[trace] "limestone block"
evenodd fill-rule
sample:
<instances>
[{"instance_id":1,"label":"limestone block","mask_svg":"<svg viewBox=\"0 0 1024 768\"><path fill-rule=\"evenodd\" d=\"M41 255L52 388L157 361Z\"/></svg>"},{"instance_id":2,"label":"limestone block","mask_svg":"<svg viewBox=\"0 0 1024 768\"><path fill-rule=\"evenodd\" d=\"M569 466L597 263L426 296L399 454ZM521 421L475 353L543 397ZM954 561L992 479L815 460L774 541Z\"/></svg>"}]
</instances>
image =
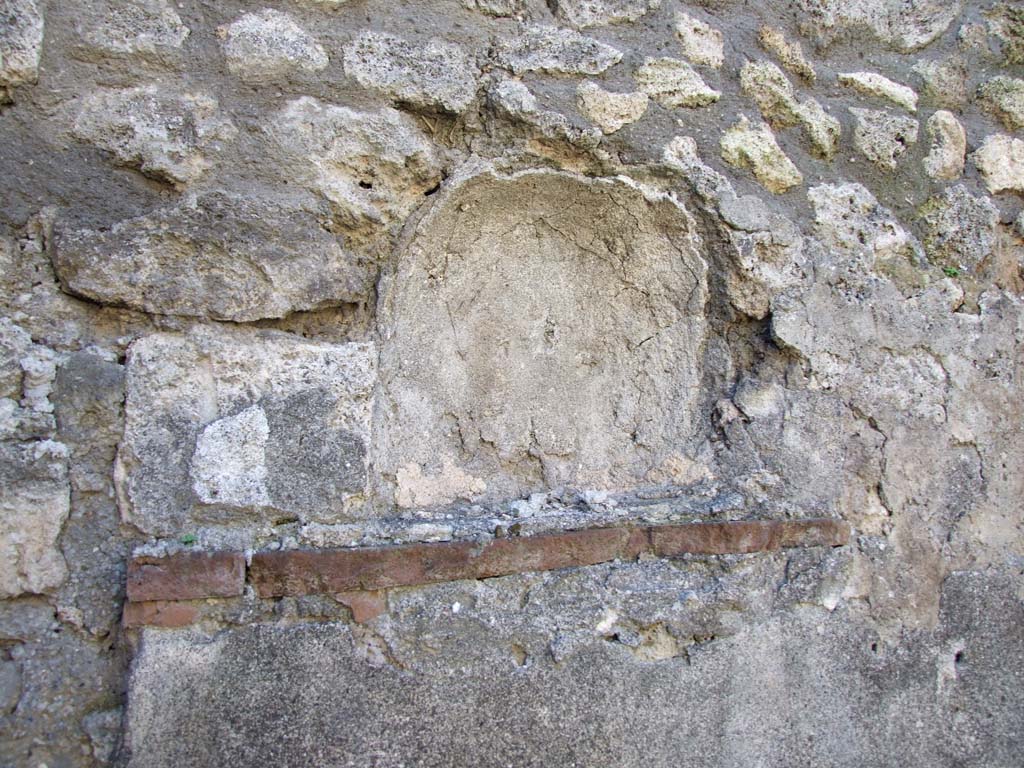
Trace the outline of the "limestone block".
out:
<instances>
[{"instance_id":1,"label":"limestone block","mask_svg":"<svg viewBox=\"0 0 1024 768\"><path fill-rule=\"evenodd\" d=\"M848 86L863 94L874 96L884 99L911 112L916 112L918 96L913 89L895 82L877 73L871 72L851 72L838 74L837 78L840 85Z\"/></svg>"},{"instance_id":2,"label":"limestone block","mask_svg":"<svg viewBox=\"0 0 1024 768\"><path fill-rule=\"evenodd\" d=\"M179 204L115 224L108 230L77 229L59 222L55 238L54 265L58 277L68 291L100 302L163 314L241 321L272 317L360 300L372 286L374 269L371 263L342 249L339 238L320 225L326 217L311 200L293 197L280 197L268 192L254 194L251 188L246 195L217 191L183 199Z\"/></svg>"},{"instance_id":3,"label":"limestone block","mask_svg":"<svg viewBox=\"0 0 1024 768\"><path fill-rule=\"evenodd\" d=\"M836 153L841 132L839 121L827 113L815 99L809 98L799 102L792 85L783 72L770 61L747 62L740 70L740 79L743 92L754 99L767 122L776 130L799 124L811 145L814 154L825 159L831 158Z\"/></svg>"},{"instance_id":4,"label":"limestone block","mask_svg":"<svg viewBox=\"0 0 1024 768\"><path fill-rule=\"evenodd\" d=\"M117 90L101 90L87 96L82 102L73 126L73 135L113 154L119 162L154 178L170 182L180 187L199 179L211 165L205 154L206 148L216 149L236 136L237 132L232 123L219 112L217 100L203 94L180 94L163 91L153 86Z\"/></svg>"},{"instance_id":5,"label":"limestone block","mask_svg":"<svg viewBox=\"0 0 1024 768\"><path fill-rule=\"evenodd\" d=\"M67 574L67 566L56 542L70 510L70 487L68 481L67 450L64 445L49 440L24 443L0 443L0 598L10 598L21 594L51 592L63 582Z\"/></svg>"},{"instance_id":6,"label":"limestone block","mask_svg":"<svg viewBox=\"0 0 1024 768\"><path fill-rule=\"evenodd\" d=\"M640 119L647 110L649 98L645 93L616 93L605 90L591 81L584 81L577 88L577 104L582 114L597 124L605 134L614 133L626 125L633 123Z\"/></svg>"},{"instance_id":7,"label":"limestone block","mask_svg":"<svg viewBox=\"0 0 1024 768\"><path fill-rule=\"evenodd\" d=\"M244 81L255 84L279 81L300 73L316 73L326 68L329 60L324 48L288 14L274 9L264 9L260 11L245 14L229 24L217 30L229 71Z\"/></svg>"},{"instance_id":8,"label":"limestone block","mask_svg":"<svg viewBox=\"0 0 1024 768\"><path fill-rule=\"evenodd\" d=\"M8 87L35 83L37 78L44 33L44 21L42 12L36 0L0 0L0 18L3 22L0 26L0 97Z\"/></svg>"},{"instance_id":9,"label":"limestone block","mask_svg":"<svg viewBox=\"0 0 1024 768\"><path fill-rule=\"evenodd\" d=\"M107 0L83 9L76 21L76 30L82 42L77 54L89 60L97 56L159 61L170 60L176 57L190 33L170 0Z\"/></svg>"},{"instance_id":10,"label":"limestone block","mask_svg":"<svg viewBox=\"0 0 1024 768\"><path fill-rule=\"evenodd\" d=\"M880 168L891 172L897 168L899 159L918 139L918 122L911 118L881 110L864 109L851 107L850 112L855 116L854 147L865 157Z\"/></svg>"},{"instance_id":11,"label":"limestone block","mask_svg":"<svg viewBox=\"0 0 1024 768\"><path fill-rule=\"evenodd\" d=\"M761 184L771 192L779 194L801 184L803 180L802 174L780 148L769 126L763 123L752 127L747 119L741 115L741 119L724 133L720 141L722 158L731 165L740 168L749 168Z\"/></svg>"},{"instance_id":12,"label":"limestone block","mask_svg":"<svg viewBox=\"0 0 1024 768\"><path fill-rule=\"evenodd\" d=\"M930 141L930 150L924 161L925 172L933 179L950 181L959 178L964 168L966 148L966 134L964 128L953 114L945 110L938 110L927 120L926 128Z\"/></svg>"},{"instance_id":13,"label":"limestone block","mask_svg":"<svg viewBox=\"0 0 1024 768\"><path fill-rule=\"evenodd\" d=\"M559 20L579 29L610 24L634 22L650 11L661 6L661 0L552 0L551 6Z\"/></svg>"},{"instance_id":14,"label":"limestone block","mask_svg":"<svg viewBox=\"0 0 1024 768\"><path fill-rule=\"evenodd\" d=\"M442 178L441 164L435 147L412 118L390 107L364 112L321 102L310 97L302 97L286 104L268 128L284 155L284 165L295 181L303 183L329 201L337 219L349 229L372 231L402 221L424 201L424 193L439 184Z\"/></svg>"},{"instance_id":15,"label":"limestone block","mask_svg":"<svg viewBox=\"0 0 1024 768\"><path fill-rule=\"evenodd\" d=\"M414 44L394 35L376 32L364 32L344 47L344 66L346 74L363 87L378 91L398 102L403 102L416 107L458 113L465 111L475 97L479 70L472 58L459 45L439 40L431 40L423 45Z\"/></svg>"},{"instance_id":16,"label":"limestone block","mask_svg":"<svg viewBox=\"0 0 1024 768\"><path fill-rule=\"evenodd\" d=\"M155 334L135 342L130 349L127 376L126 426L118 457L117 475L123 518L148 533L171 537L196 524L232 519L251 523L283 514L315 521L331 521L347 511L366 486L368 435L375 362L372 344L317 344L270 332L230 333L204 329L189 335Z\"/></svg>"},{"instance_id":17,"label":"limestone block","mask_svg":"<svg viewBox=\"0 0 1024 768\"><path fill-rule=\"evenodd\" d=\"M981 174L990 193L995 194L1005 191L1024 192L1024 141L1003 134L995 134L987 137L979 148L971 157Z\"/></svg>"},{"instance_id":18,"label":"limestone block","mask_svg":"<svg viewBox=\"0 0 1024 768\"><path fill-rule=\"evenodd\" d=\"M528 28L519 35L499 42L495 55L495 62L500 66L511 71L517 75L532 71L562 74L598 75L622 60L622 53L609 45L569 30L546 26L535 26Z\"/></svg>"},{"instance_id":19,"label":"limestone block","mask_svg":"<svg viewBox=\"0 0 1024 768\"><path fill-rule=\"evenodd\" d=\"M683 54L687 60L694 64L716 68L720 68L724 60L724 38L722 33L699 19L682 12L675 16L675 25L676 35L680 42Z\"/></svg>"},{"instance_id":20,"label":"limestone block","mask_svg":"<svg viewBox=\"0 0 1024 768\"><path fill-rule=\"evenodd\" d=\"M690 64L680 60L665 57L656 59L648 58L636 72L634 77L641 90L665 108L681 107L695 108L707 106L718 101L721 94L708 86L700 75Z\"/></svg>"}]
</instances>

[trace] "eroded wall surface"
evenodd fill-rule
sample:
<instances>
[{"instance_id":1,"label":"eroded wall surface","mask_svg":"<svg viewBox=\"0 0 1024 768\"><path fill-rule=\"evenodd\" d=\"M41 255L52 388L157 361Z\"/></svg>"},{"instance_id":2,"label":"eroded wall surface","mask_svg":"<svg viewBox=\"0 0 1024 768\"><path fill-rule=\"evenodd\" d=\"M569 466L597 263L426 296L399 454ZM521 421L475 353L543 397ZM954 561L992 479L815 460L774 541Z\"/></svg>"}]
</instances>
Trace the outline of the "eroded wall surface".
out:
<instances>
[{"instance_id":1,"label":"eroded wall surface","mask_svg":"<svg viewBox=\"0 0 1024 768\"><path fill-rule=\"evenodd\" d=\"M338 765L871 765L1012 766L1024 747L1024 7L1007 0L495 0L207 2L203 0L0 0L0 549L0 766ZM850 527L846 536L696 546L671 553L633 541L671 524L825 520ZM307 566L318 554L423 545L425 579L350 575L363 589L325 592ZM503 575L433 567L468 545L499 545ZM596 528L626 528L614 551L599 557L559 535ZM172 582L125 581L172 563L206 563ZM272 552L283 587L264 590L255 565Z\"/></svg>"}]
</instances>

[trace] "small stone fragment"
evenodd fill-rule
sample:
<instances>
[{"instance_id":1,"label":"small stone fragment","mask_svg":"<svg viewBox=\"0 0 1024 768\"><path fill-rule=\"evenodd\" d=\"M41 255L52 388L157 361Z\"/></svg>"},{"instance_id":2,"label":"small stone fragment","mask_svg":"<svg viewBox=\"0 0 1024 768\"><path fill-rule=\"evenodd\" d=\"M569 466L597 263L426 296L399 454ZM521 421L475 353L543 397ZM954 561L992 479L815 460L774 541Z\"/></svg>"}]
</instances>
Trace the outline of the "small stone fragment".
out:
<instances>
[{"instance_id":1,"label":"small stone fragment","mask_svg":"<svg viewBox=\"0 0 1024 768\"><path fill-rule=\"evenodd\" d=\"M423 201L423 194L442 181L442 169L434 146L411 117L391 108L363 112L321 102L311 97L303 97L287 103L269 129L286 157L287 166L295 174L296 180L329 199L336 218L348 228L372 233L377 229L402 220Z\"/></svg>"},{"instance_id":2,"label":"small stone fragment","mask_svg":"<svg viewBox=\"0 0 1024 768\"><path fill-rule=\"evenodd\" d=\"M266 414L260 406L254 405L236 414L218 420L206 426L197 439L196 446L191 463L191 477L194 491L200 502L208 504L226 504L237 507L252 506L270 506L271 500L267 489L266 446L269 430Z\"/></svg>"},{"instance_id":3,"label":"small stone fragment","mask_svg":"<svg viewBox=\"0 0 1024 768\"><path fill-rule=\"evenodd\" d=\"M125 57L136 56L146 59L160 59L179 50L190 33L169 0L130 0L124 3L111 0L102 6L102 17L87 16L78 21L76 29L84 44L84 54L98 53L108 56Z\"/></svg>"},{"instance_id":4,"label":"small stone fragment","mask_svg":"<svg viewBox=\"0 0 1024 768\"><path fill-rule=\"evenodd\" d=\"M613 47L573 31L547 26L536 26L528 29L519 36L499 42L495 56L496 63L518 75L530 71L567 74L598 75L622 60L622 53Z\"/></svg>"},{"instance_id":5,"label":"small stone fragment","mask_svg":"<svg viewBox=\"0 0 1024 768\"><path fill-rule=\"evenodd\" d=\"M676 36L680 40L684 56L692 63L717 68L722 66L724 59L724 39L722 33L701 20L682 12L676 14L675 21Z\"/></svg>"},{"instance_id":6,"label":"small stone fragment","mask_svg":"<svg viewBox=\"0 0 1024 768\"><path fill-rule=\"evenodd\" d=\"M456 114L464 111L475 98L479 71L465 51L457 44L432 39L424 45L417 45L391 34L375 32L365 32L344 47L344 64L346 73L364 87L380 91L396 101L427 109L437 109Z\"/></svg>"},{"instance_id":7,"label":"small stone fragment","mask_svg":"<svg viewBox=\"0 0 1024 768\"><path fill-rule=\"evenodd\" d=\"M967 67L962 57L955 56L942 60L920 61L911 70L920 77L923 83L923 93L926 98L936 104L949 108L957 108L963 106L968 100L967 83Z\"/></svg>"},{"instance_id":8,"label":"small stone fragment","mask_svg":"<svg viewBox=\"0 0 1024 768\"><path fill-rule=\"evenodd\" d=\"M854 145L858 151L878 167L891 171L896 169L899 159L917 140L919 127L917 121L905 116L893 114L887 111L856 108L851 107L850 111L856 119L856 125L854 133Z\"/></svg>"},{"instance_id":9,"label":"small stone fragment","mask_svg":"<svg viewBox=\"0 0 1024 768\"><path fill-rule=\"evenodd\" d=\"M873 269L875 262L889 260L900 254L911 254L919 247L889 210L883 207L863 185L855 183L840 184L824 184L813 187L808 191L808 199L814 210L816 235L821 242L829 248L838 252L851 254L865 251L871 258L866 266Z\"/></svg>"},{"instance_id":10,"label":"small stone fragment","mask_svg":"<svg viewBox=\"0 0 1024 768\"><path fill-rule=\"evenodd\" d=\"M739 121L724 133L720 142L723 159L731 165L752 170L756 178L765 188L774 193L779 194L803 183L803 175L780 148L769 126L763 123L752 127L746 117L741 116Z\"/></svg>"},{"instance_id":11,"label":"small stone fragment","mask_svg":"<svg viewBox=\"0 0 1024 768\"><path fill-rule=\"evenodd\" d=\"M947 181L959 178L964 168L966 148L966 135L963 127L951 112L940 110L933 114L926 123L926 128L930 141L930 151L924 161L925 172L933 179Z\"/></svg>"},{"instance_id":12,"label":"small stone fragment","mask_svg":"<svg viewBox=\"0 0 1024 768\"><path fill-rule=\"evenodd\" d=\"M143 174L181 186L195 181L203 175L210 165L202 150L208 146L233 139L237 132L232 123L219 114L217 100L201 94L175 94L162 92L154 86L118 90L100 91L85 98L73 125L73 134L78 138L110 152L123 164L140 170Z\"/></svg>"},{"instance_id":13,"label":"small stone fragment","mask_svg":"<svg viewBox=\"0 0 1024 768\"><path fill-rule=\"evenodd\" d=\"M62 443L46 440L26 443L0 442L0 598L9 598L25 593L36 594L50 592L64 582L68 568L58 546L58 538L70 510L70 487L68 479L68 450Z\"/></svg>"},{"instance_id":14,"label":"small stone fragment","mask_svg":"<svg viewBox=\"0 0 1024 768\"><path fill-rule=\"evenodd\" d=\"M878 97L885 99L911 112L916 112L918 95L910 88L895 82L879 74L870 72L838 73L838 82L842 85L852 87L861 93Z\"/></svg>"},{"instance_id":15,"label":"small stone fragment","mask_svg":"<svg viewBox=\"0 0 1024 768\"><path fill-rule=\"evenodd\" d=\"M814 154L825 159L830 159L836 152L841 134L841 127L839 121L824 111L820 104L811 97L799 103L792 85L783 72L771 62L759 61L745 63L740 72L741 86L744 92L755 100L767 122L776 129L797 125L801 126Z\"/></svg>"},{"instance_id":16,"label":"small stone fragment","mask_svg":"<svg viewBox=\"0 0 1024 768\"><path fill-rule=\"evenodd\" d=\"M694 108L707 106L718 101L721 94L708 86L694 68L686 62L671 58L648 59L635 73L635 79L641 90L665 108L682 107Z\"/></svg>"},{"instance_id":17,"label":"small stone fragment","mask_svg":"<svg viewBox=\"0 0 1024 768\"><path fill-rule=\"evenodd\" d=\"M978 96L984 103L985 108L998 117L1008 130L1018 130L1024 127L1024 80L1000 75L992 78L978 88Z\"/></svg>"},{"instance_id":18,"label":"small stone fragment","mask_svg":"<svg viewBox=\"0 0 1024 768\"><path fill-rule=\"evenodd\" d=\"M122 708L115 708L91 713L82 719L82 729L88 736L93 756L99 764L109 764L114 757L121 731L122 717Z\"/></svg>"},{"instance_id":19,"label":"small stone fragment","mask_svg":"<svg viewBox=\"0 0 1024 768\"><path fill-rule=\"evenodd\" d=\"M1004 2L996 5L985 12L989 33L998 39L1000 43L1004 59L1007 64L1024 64L1024 9L1017 3Z\"/></svg>"},{"instance_id":20,"label":"small stone fragment","mask_svg":"<svg viewBox=\"0 0 1024 768\"><path fill-rule=\"evenodd\" d=\"M0 659L0 716L6 716L15 710L22 696L23 686L20 665L17 661Z\"/></svg>"},{"instance_id":21,"label":"small stone fragment","mask_svg":"<svg viewBox=\"0 0 1024 768\"><path fill-rule=\"evenodd\" d=\"M525 0L462 0L462 3L465 8L478 11L485 14L501 18L506 17L514 17L522 13L525 9Z\"/></svg>"},{"instance_id":22,"label":"small stone fragment","mask_svg":"<svg viewBox=\"0 0 1024 768\"><path fill-rule=\"evenodd\" d=\"M244 81L255 84L277 81L303 72L310 73L324 70L329 62L326 52L313 37L300 27L291 15L272 9L264 9L257 12L245 14L230 24L217 30L217 34L223 41L223 48L229 70Z\"/></svg>"},{"instance_id":23,"label":"small stone fragment","mask_svg":"<svg viewBox=\"0 0 1024 768\"><path fill-rule=\"evenodd\" d=\"M797 42L789 42L782 30L766 25L761 27L759 34L759 42L764 50L774 55L786 70L800 77L807 82L813 84L816 79L816 74L812 64L804 56L801 44Z\"/></svg>"},{"instance_id":24,"label":"small stone fragment","mask_svg":"<svg viewBox=\"0 0 1024 768\"><path fill-rule=\"evenodd\" d=\"M647 110L649 98L645 93L617 93L606 91L592 81L585 81L577 87L577 104L582 114L600 127L605 134L614 133L624 126L635 122L641 118Z\"/></svg>"},{"instance_id":25,"label":"small stone fragment","mask_svg":"<svg viewBox=\"0 0 1024 768\"><path fill-rule=\"evenodd\" d=\"M3 96L10 87L30 84L36 82L43 41L44 22L41 10L35 0L0 0L0 84L0 103L4 100Z\"/></svg>"},{"instance_id":26,"label":"small stone fragment","mask_svg":"<svg viewBox=\"0 0 1024 768\"><path fill-rule=\"evenodd\" d=\"M995 134L986 138L982 145L972 156L972 160L979 170L990 193L995 194L1005 191L1024 192L1024 141L1002 134Z\"/></svg>"},{"instance_id":27,"label":"small stone fragment","mask_svg":"<svg viewBox=\"0 0 1024 768\"><path fill-rule=\"evenodd\" d=\"M996 245L999 220L999 208L986 196L972 196L964 185L956 185L948 188L941 194L930 199L923 208L922 217L925 226L923 244L930 261L940 267L950 267L962 272L974 273L980 263L991 255Z\"/></svg>"},{"instance_id":28,"label":"small stone fragment","mask_svg":"<svg viewBox=\"0 0 1024 768\"><path fill-rule=\"evenodd\" d=\"M549 4L558 19L578 29L609 24L634 22L649 11L659 7L662 0L550 0Z\"/></svg>"},{"instance_id":29,"label":"small stone fragment","mask_svg":"<svg viewBox=\"0 0 1024 768\"><path fill-rule=\"evenodd\" d=\"M536 114L539 110L539 104L536 98L526 85L519 80L503 79L489 90L490 98L500 111L511 117L519 117Z\"/></svg>"}]
</instances>

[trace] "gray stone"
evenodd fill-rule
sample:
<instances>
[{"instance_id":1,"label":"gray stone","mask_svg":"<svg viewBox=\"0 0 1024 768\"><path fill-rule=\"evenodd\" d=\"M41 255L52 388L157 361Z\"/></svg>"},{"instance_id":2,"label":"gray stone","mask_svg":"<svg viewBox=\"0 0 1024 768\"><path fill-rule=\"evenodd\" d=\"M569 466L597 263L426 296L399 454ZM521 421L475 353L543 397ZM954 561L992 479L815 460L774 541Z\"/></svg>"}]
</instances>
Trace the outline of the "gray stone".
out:
<instances>
[{"instance_id":1,"label":"gray stone","mask_svg":"<svg viewBox=\"0 0 1024 768\"><path fill-rule=\"evenodd\" d=\"M0 27L0 103L11 87L34 83L37 79L44 32L44 22L42 12L35 0L0 0L0 18L4 22Z\"/></svg>"},{"instance_id":2,"label":"gray stone","mask_svg":"<svg viewBox=\"0 0 1024 768\"><path fill-rule=\"evenodd\" d=\"M802 26L806 33L827 44L836 38L851 37L865 32L895 50L905 53L925 47L938 38L960 14L963 4L960 0L799 0L798 7L803 13Z\"/></svg>"},{"instance_id":3,"label":"gray stone","mask_svg":"<svg viewBox=\"0 0 1024 768\"><path fill-rule=\"evenodd\" d=\"M856 119L854 134L854 145L861 154L878 167L888 171L893 171L897 168L899 160L918 139L918 122L911 118L881 110L864 109L851 107L850 111Z\"/></svg>"},{"instance_id":4,"label":"gray stone","mask_svg":"<svg viewBox=\"0 0 1024 768\"><path fill-rule=\"evenodd\" d=\"M1024 80L1005 76L996 76L979 86L978 95L987 109L997 116L1006 128L1012 131L1024 128Z\"/></svg>"},{"instance_id":5,"label":"gray stone","mask_svg":"<svg viewBox=\"0 0 1024 768\"><path fill-rule=\"evenodd\" d=\"M274 9L265 9L246 14L216 31L223 41L223 51L229 70L244 81L256 84L280 81L298 74L319 72L327 67L329 60L324 48L288 14Z\"/></svg>"},{"instance_id":6,"label":"gray stone","mask_svg":"<svg viewBox=\"0 0 1024 768\"><path fill-rule=\"evenodd\" d=\"M578 29L609 24L634 22L650 11L659 7L662 0L552 0L551 5L558 20Z\"/></svg>"},{"instance_id":7,"label":"gray stone","mask_svg":"<svg viewBox=\"0 0 1024 768\"><path fill-rule=\"evenodd\" d=\"M115 751L119 743L122 718L122 708L115 708L91 713L82 720L82 727L90 741L92 755L99 764L110 763L115 756Z\"/></svg>"},{"instance_id":8,"label":"gray stone","mask_svg":"<svg viewBox=\"0 0 1024 768\"><path fill-rule=\"evenodd\" d=\"M97 92L85 98L74 122L73 135L113 154L119 162L154 178L170 182L180 187L199 179L212 165L203 152L207 149L218 150L222 143L232 140L237 134L235 126L219 112L217 100L201 94L177 94L164 92L153 86Z\"/></svg>"},{"instance_id":9,"label":"gray stone","mask_svg":"<svg viewBox=\"0 0 1024 768\"><path fill-rule=\"evenodd\" d=\"M56 543L69 512L69 489L67 473L67 448L51 440L20 444L0 443L0 586L0 599L27 593L37 594L52 591L63 582L67 574L66 564Z\"/></svg>"},{"instance_id":10,"label":"gray stone","mask_svg":"<svg viewBox=\"0 0 1024 768\"><path fill-rule=\"evenodd\" d=\"M941 196L937 196L926 203L923 218L926 229L923 238L923 243L930 260L939 265L967 272L975 272L980 263L991 257L996 246L999 209L990 199L984 196L975 197L961 184L946 189Z\"/></svg>"},{"instance_id":11,"label":"gray stone","mask_svg":"<svg viewBox=\"0 0 1024 768\"><path fill-rule=\"evenodd\" d=\"M923 60L914 65L912 71L921 78L923 85L923 96L935 104L951 109L958 109L968 101L967 82L967 67L963 57L952 57L944 60Z\"/></svg>"},{"instance_id":12,"label":"gray stone","mask_svg":"<svg viewBox=\"0 0 1024 768\"><path fill-rule=\"evenodd\" d=\"M309 97L303 97L287 104L269 129L287 158L282 169L329 201L335 216L351 233L369 233L403 220L424 201L424 193L439 185L442 177L441 163L434 146L411 118L394 109L386 108L371 112L362 112L321 102Z\"/></svg>"},{"instance_id":13,"label":"gray stone","mask_svg":"<svg viewBox=\"0 0 1024 768\"><path fill-rule=\"evenodd\" d=\"M416 107L458 113L465 111L475 98L479 73L477 66L469 55L458 45L434 39L423 45L414 44L394 35L375 32L364 32L344 47L344 65L346 73L363 87L376 90L399 102Z\"/></svg>"},{"instance_id":14,"label":"gray stone","mask_svg":"<svg viewBox=\"0 0 1024 768\"><path fill-rule=\"evenodd\" d=\"M971 157L980 172L989 192L995 194L1005 191L1024 192L1024 141L1004 134L995 134L987 137Z\"/></svg>"},{"instance_id":15,"label":"gray stone","mask_svg":"<svg viewBox=\"0 0 1024 768\"><path fill-rule=\"evenodd\" d=\"M255 525L267 515L298 515L304 520L330 522L355 508L367 481L366 457L375 360L368 344L319 344L273 334L215 332L207 329L188 335L158 334L141 339L130 348L125 433L118 455L117 475L123 518L147 533L173 537L197 524L231 520Z\"/></svg>"},{"instance_id":16,"label":"gray stone","mask_svg":"<svg viewBox=\"0 0 1024 768\"><path fill-rule=\"evenodd\" d=\"M116 224L108 230L75 229L61 225L56 233L53 260L58 277L67 290L99 302L163 314L241 321L273 317L361 300L372 285L374 269L364 258L344 251L337 237L322 226L323 217L317 207L301 199L254 195L214 192L186 198L174 206Z\"/></svg>"},{"instance_id":17,"label":"gray stone","mask_svg":"<svg viewBox=\"0 0 1024 768\"><path fill-rule=\"evenodd\" d=\"M609 45L572 31L548 26L534 26L526 29L520 34L498 43L494 58L496 65L510 70L517 75L532 71L561 74L598 75L622 60L622 53Z\"/></svg>"},{"instance_id":18,"label":"gray stone","mask_svg":"<svg viewBox=\"0 0 1024 768\"><path fill-rule=\"evenodd\" d=\"M666 57L655 59L647 59L641 67L635 72L634 77L640 89L663 107L688 107L692 108L708 106L718 101L721 94L708 86L698 72L689 64L683 61Z\"/></svg>"},{"instance_id":19,"label":"gray stone","mask_svg":"<svg viewBox=\"0 0 1024 768\"><path fill-rule=\"evenodd\" d=\"M5 716L14 711L21 697L22 691L21 667L17 662L10 660L0 660L0 716Z\"/></svg>"},{"instance_id":20,"label":"gray stone","mask_svg":"<svg viewBox=\"0 0 1024 768\"><path fill-rule=\"evenodd\" d=\"M108 1L80 9L82 13L76 21L76 30L82 41L82 50L78 53L88 60L95 57L134 58L159 62L176 60L190 32L169 0L130 0L126 2L112 2Z\"/></svg>"}]
</instances>

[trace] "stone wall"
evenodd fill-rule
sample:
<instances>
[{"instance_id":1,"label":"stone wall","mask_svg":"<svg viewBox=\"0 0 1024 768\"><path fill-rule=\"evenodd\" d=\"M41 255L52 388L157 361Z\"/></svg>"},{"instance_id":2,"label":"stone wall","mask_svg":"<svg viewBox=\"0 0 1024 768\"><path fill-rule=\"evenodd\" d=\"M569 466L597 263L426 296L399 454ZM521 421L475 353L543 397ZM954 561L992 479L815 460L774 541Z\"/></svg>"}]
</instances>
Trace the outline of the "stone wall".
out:
<instances>
[{"instance_id":1,"label":"stone wall","mask_svg":"<svg viewBox=\"0 0 1024 768\"><path fill-rule=\"evenodd\" d=\"M0 766L327 765L573 766L1019 765L1024 737L1024 8L1010 0L277 0L266 5L230 0L0 0L0 451Z\"/></svg>"}]
</instances>

